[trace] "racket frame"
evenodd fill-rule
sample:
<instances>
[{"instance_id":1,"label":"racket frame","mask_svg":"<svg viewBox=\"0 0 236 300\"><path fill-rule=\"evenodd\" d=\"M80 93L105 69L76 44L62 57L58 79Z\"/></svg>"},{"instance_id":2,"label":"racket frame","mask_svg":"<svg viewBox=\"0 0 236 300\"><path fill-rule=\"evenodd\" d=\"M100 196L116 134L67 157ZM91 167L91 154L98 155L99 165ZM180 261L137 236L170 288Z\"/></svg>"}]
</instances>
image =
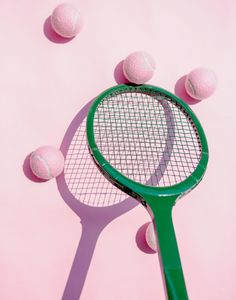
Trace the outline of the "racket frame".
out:
<instances>
[{"instance_id":1,"label":"racket frame","mask_svg":"<svg viewBox=\"0 0 236 300\"><path fill-rule=\"evenodd\" d=\"M161 260L162 260L162 269L165 281L167 295L169 300L188 300L188 298L179 252L172 220L172 209L176 202L176 200L180 198L196 187L203 177L208 163L208 147L205 134L201 125L194 113L187 104L177 97L164 89L149 85L118 85L107 90L100 94L93 103L88 114L87 121L87 140L90 153L99 169L107 179L120 189L143 204L147 209L155 224ZM196 127L201 145L201 158L196 168L190 176L181 182L170 186L158 187L145 185L134 181L128 178L114 168L109 163L100 152L98 147L95 141L93 124L96 111L99 105L107 96L111 96L122 93L129 92L144 93L152 95L150 91L162 94L166 96L178 106L184 108L183 112L190 116L192 122Z\"/></svg>"}]
</instances>

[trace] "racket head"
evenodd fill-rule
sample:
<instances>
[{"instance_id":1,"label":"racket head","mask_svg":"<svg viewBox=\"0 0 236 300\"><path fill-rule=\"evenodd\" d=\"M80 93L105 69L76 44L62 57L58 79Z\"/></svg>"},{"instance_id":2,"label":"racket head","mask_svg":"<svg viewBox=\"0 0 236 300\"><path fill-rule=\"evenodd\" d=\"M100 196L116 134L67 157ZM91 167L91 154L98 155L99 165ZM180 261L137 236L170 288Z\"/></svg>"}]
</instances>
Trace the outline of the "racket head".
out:
<instances>
[{"instance_id":1,"label":"racket head","mask_svg":"<svg viewBox=\"0 0 236 300\"><path fill-rule=\"evenodd\" d=\"M134 198L140 200L146 207L146 203L141 200L161 196L175 196L177 198L185 194L196 186L201 181L206 169L208 161L208 147L206 137L202 127L196 116L189 106L180 99L171 93L161 88L149 85L129 85L123 84L111 88L105 91L98 96L91 106L88 116L86 125L87 129L87 138L89 150L96 164L105 177L116 186ZM177 183L164 186L154 186L145 184L132 179L128 176L124 174L111 164L100 149L100 145L97 144L97 140L95 134L97 124L96 119L96 114L105 101L110 101L110 99L115 99L117 105L118 104L120 95L128 94L127 99L131 101L133 96L137 98L140 95L145 95L154 99L162 103L162 99L172 106L178 109L185 115L196 134L197 142L201 151L198 163L193 171L183 180Z\"/></svg>"}]
</instances>

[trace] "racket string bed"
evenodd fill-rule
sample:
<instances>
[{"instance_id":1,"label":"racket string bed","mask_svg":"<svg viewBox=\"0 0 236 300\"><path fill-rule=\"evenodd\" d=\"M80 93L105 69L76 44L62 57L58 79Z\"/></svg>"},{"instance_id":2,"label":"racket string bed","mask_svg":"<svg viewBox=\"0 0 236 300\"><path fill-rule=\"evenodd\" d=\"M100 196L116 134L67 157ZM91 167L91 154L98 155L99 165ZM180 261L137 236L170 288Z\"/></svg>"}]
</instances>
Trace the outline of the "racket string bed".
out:
<instances>
[{"instance_id":1,"label":"racket string bed","mask_svg":"<svg viewBox=\"0 0 236 300\"><path fill-rule=\"evenodd\" d=\"M191 175L196 168L201 158L201 144L194 124L182 106L166 96L160 93L149 94L136 92L124 92L126 93L113 94L108 96L100 103L94 116L94 132L95 140L99 150L107 161L116 169L129 178L140 183L152 186L169 186L181 182Z\"/></svg>"}]
</instances>

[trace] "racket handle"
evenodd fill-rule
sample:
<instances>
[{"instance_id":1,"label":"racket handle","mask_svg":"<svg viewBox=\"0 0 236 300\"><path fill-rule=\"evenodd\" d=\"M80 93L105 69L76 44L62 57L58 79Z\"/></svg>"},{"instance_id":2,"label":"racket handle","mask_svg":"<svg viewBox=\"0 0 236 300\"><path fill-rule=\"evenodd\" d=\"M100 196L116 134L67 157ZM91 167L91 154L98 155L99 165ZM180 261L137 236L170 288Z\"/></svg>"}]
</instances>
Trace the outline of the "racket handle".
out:
<instances>
[{"instance_id":1,"label":"racket handle","mask_svg":"<svg viewBox=\"0 0 236 300\"><path fill-rule=\"evenodd\" d=\"M181 264L175 233L172 220L172 208L175 202L172 198L168 199L165 196L165 199L158 199L155 203L151 209L153 213L157 235L160 252L160 256L162 261L164 279L165 279L167 295L169 300L188 300L188 297Z\"/></svg>"}]
</instances>

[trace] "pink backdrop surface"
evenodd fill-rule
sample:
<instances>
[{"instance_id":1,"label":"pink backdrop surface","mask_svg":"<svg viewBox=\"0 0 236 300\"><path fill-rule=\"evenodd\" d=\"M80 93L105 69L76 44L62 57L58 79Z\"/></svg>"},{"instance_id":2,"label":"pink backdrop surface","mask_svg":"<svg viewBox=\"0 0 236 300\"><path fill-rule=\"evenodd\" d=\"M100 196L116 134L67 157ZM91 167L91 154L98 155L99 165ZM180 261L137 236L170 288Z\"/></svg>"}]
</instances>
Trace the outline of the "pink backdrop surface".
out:
<instances>
[{"instance_id":1,"label":"pink backdrop surface","mask_svg":"<svg viewBox=\"0 0 236 300\"><path fill-rule=\"evenodd\" d=\"M47 18L59 1L0 0L0 30L1 42L0 71L1 117L0 121L1 141L0 282L0 300L57 300L62 298L75 255L82 255L77 251L82 231L80 219L66 203L59 192L55 180L43 183L32 182L23 172L23 161L29 153L40 145L49 144L60 146L68 126L84 105L105 89L116 84L118 77L116 65L131 52L137 50L146 50L156 58L157 70L151 83L181 94L180 78L197 66L211 67L218 75L219 85L216 93L211 98L192 106L202 123L208 138L210 153L210 162L205 178L199 186L176 205L173 216L190 300L236 300L235 278L236 274L236 247L235 154L236 150L235 135L236 128L234 111L236 107L234 93L235 80L236 24L236 6L233 0L168 1L162 0L121 0L117 1L103 0L82 0L77 3L84 15L84 26L79 36L66 43L57 39L49 30ZM112 221L103 231L97 242L82 292L80 300L120 300L165 299L164 292L157 255L140 250L140 227L151 219L143 206L139 205ZM76 300L79 296L72 288L70 296L62 300ZM75 272L71 281L81 282L81 273Z\"/></svg>"}]
</instances>

